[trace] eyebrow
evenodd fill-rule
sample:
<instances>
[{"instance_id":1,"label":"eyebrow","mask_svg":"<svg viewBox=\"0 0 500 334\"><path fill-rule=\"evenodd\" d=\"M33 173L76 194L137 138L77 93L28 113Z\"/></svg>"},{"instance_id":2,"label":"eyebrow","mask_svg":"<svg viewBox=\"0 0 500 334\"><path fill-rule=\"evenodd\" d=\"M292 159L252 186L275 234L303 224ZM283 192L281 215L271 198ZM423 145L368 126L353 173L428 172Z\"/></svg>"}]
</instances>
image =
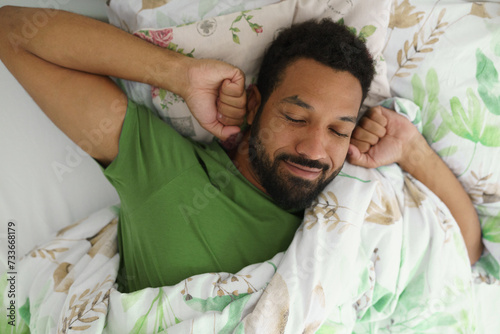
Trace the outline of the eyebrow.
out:
<instances>
[{"instance_id":1,"label":"eyebrow","mask_svg":"<svg viewBox=\"0 0 500 334\"><path fill-rule=\"evenodd\" d=\"M302 108L314 111L315 110L312 106L308 104L298 97L298 95L294 95L294 96L287 97L282 100L282 102L286 102L289 103L294 104Z\"/></svg>"},{"instance_id":2,"label":"eyebrow","mask_svg":"<svg viewBox=\"0 0 500 334\"><path fill-rule=\"evenodd\" d=\"M305 109L313 111L316 109L298 97L298 95L295 95L284 98L281 102L291 103ZM343 116L338 118L340 120L345 122L349 122L355 124L356 124L357 120L357 118L355 117L347 116Z\"/></svg>"},{"instance_id":3,"label":"eyebrow","mask_svg":"<svg viewBox=\"0 0 500 334\"><path fill-rule=\"evenodd\" d=\"M357 118L356 117L342 116L344 117L340 117L339 120L346 122L350 122L354 124L358 123L357 122Z\"/></svg>"}]
</instances>

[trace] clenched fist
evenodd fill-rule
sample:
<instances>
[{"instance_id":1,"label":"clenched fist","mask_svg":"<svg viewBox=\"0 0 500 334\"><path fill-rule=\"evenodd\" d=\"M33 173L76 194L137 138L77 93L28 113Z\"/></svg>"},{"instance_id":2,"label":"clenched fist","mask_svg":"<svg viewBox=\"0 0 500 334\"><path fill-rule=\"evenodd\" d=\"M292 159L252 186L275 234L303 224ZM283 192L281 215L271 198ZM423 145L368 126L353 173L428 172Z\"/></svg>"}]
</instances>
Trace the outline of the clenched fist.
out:
<instances>
[{"instance_id":1,"label":"clenched fist","mask_svg":"<svg viewBox=\"0 0 500 334\"><path fill-rule=\"evenodd\" d=\"M241 70L229 64L220 61L207 59L195 59L186 57L184 60L187 69L185 79L185 84L180 94L185 100L193 115L199 122L201 126L221 140L225 140L240 131L239 126L243 123L246 112L245 76Z\"/></svg>"},{"instance_id":2,"label":"clenched fist","mask_svg":"<svg viewBox=\"0 0 500 334\"><path fill-rule=\"evenodd\" d=\"M368 168L374 168L396 162L400 164L405 162L411 158L412 151L417 148L415 144L422 145L425 141L414 125L409 120L393 111L380 106L378 106L369 110L362 118L354 130L351 139L349 147L348 162L352 164Z\"/></svg>"}]
</instances>

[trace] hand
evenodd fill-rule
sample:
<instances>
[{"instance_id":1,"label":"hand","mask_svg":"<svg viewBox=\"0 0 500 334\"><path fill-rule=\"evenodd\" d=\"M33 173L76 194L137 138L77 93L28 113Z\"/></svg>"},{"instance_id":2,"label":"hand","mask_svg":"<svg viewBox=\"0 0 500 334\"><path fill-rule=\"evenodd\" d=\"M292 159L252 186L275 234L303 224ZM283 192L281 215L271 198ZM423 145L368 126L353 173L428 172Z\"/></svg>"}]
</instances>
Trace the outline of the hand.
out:
<instances>
[{"instance_id":1,"label":"hand","mask_svg":"<svg viewBox=\"0 0 500 334\"><path fill-rule=\"evenodd\" d=\"M409 120L393 111L380 106L378 106L369 110L362 118L354 130L351 139L347 161L352 164L368 168L375 168L381 166L390 164L395 162L400 164L410 160L413 149L422 144L422 137L416 128Z\"/></svg>"},{"instance_id":2,"label":"hand","mask_svg":"<svg viewBox=\"0 0 500 334\"><path fill-rule=\"evenodd\" d=\"M223 62L216 60L185 58L188 63L187 72L187 81L184 90L181 94L191 111L193 115L199 122L201 126L221 140L225 140L240 131L239 126L243 123L246 112L245 76L241 70L233 66Z\"/></svg>"}]
</instances>

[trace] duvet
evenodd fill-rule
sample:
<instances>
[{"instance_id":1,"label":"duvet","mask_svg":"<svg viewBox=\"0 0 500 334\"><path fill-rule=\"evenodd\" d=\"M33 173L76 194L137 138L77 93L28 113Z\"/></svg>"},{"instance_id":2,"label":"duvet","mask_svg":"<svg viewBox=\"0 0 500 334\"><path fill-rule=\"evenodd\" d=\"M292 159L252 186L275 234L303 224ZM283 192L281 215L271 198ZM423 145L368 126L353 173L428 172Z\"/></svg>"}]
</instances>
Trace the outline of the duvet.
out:
<instances>
[{"instance_id":1,"label":"duvet","mask_svg":"<svg viewBox=\"0 0 500 334\"><path fill-rule=\"evenodd\" d=\"M500 281L481 267L470 267L466 249L457 224L443 203L423 185L394 165L370 170L346 164L343 170L306 211L303 222L288 250L263 263L251 265L236 273L209 273L187 278L173 286L145 289L128 294L117 292L116 286L119 258L116 244L118 207L114 206L99 211L85 219L63 229L49 242L32 250L19 261L18 302L21 319L17 319L17 333L81 332L96 333L292 333L344 333L429 332L472 333L482 327L480 310L498 310L500 301L491 295L500 296ZM384 102L417 123L419 108L407 100L397 99ZM2 294L8 292L8 272L0 281ZM0 328L10 329L8 311L0 320ZM490 330L500 331L500 324L490 320ZM487 296L480 291L485 284L490 290Z\"/></svg>"}]
</instances>

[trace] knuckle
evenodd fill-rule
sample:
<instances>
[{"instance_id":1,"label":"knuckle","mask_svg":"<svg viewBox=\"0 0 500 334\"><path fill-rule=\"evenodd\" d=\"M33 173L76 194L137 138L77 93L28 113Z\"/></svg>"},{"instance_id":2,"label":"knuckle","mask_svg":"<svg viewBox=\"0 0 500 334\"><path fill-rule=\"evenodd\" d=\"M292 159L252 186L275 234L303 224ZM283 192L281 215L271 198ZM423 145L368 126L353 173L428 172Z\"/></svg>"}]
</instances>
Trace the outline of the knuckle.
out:
<instances>
[{"instance_id":1,"label":"knuckle","mask_svg":"<svg viewBox=\"0 0 500 334\"><path fill-rule=\"evenodd\" d=\"M373 137L370 137L369 143L372 145L376 145L378 142L379 141L379 137L375 136L371 136Z\"/></svg>"},{"instance_id":2,"label":"knuckle","mask_svg":"<svg viewBox=\"0 0 500 334\"><path fill-rule=\"evenodd\" d=\"M227 114L227 110L226 106L222 103L220 103L217 107L217 111L224 116Z\"/></svg>"},{"instance_id":3,"label":"knuckle","mask_svg":"<svg viewBox=\"0 0 500 334\"><path fill-rule=\"evenodd\" d=\"M378 134L379 136L379 138L381 138L385 136L387 132L386 128L384 127L380 129Z\"/></svg>"},{"instance_id":4,"label":"knuckle","mask_svg":"<svg viewBox=\"0 0 500 334\"><path fill-rule=\"evenodd\" d=\"M242 108L238 109L237 109L235 113L235 117L240 118L244 118L246 114L246 109Z\"/></svg>"},{"instance_id":5,"label":"knuckle","mask_svg":"<svg viewBox=\"0 0 500 334\"><path fill-rule=\"evenodd\" d=\"M378 106L376 106L371 108L366 112L365 117L370 118L375 114Z\"/></svg>"},{"instance_id":6,"label":"knuckle","mask_svg":"<svg viewBox=\"0 0 500 334\"><path fill-rule=\"evenodd\" d=\"M373 114L377 114L377 112L381 114L384 108L382 106L378 105L379 106L376 106L371 109Z\"/></svg>"},{"instance_id":7,"label":"knuckle","mask_svg":"<svg viewBox=\"0 0 500 334\"><path fill-rule=\"evenodd\" d=\"M236 99L238 100L234 101L233 105L234 107L239 109L240 110L245 108L246 106L246 100L240 99Z\"/></svg>"},{"instance_id":8,"label":"knuckle","mask_svg":"<svg viewBox=\"0 0 500 334\"><path fill-rule=\"evenodd\" d=\"M361 128L359 127L357 127L353 130L352 137L356 139L360 137Z\"/></svg>"},{"instance_id":9,"label":"knuckle","mask_svg":"<svg viewBox=\"0 0 500 334\"><path fill-rule=\"evenodd\" d=\"M360 144L360 145L359 149L361 153L365 153L368 152L371 146L367 143L364 143Z\"/></svg>"},{"instance_id":10,"label":"knuckle","mask_svg":"<svg viewBox=\"0 0 500 334\"><path fill-rule=\"evenodd\" d=\"M245 111L240 109L235 108L231 106L226 106L222 113L225 116L228 118L237 119L243 118L245 115Z\"/></svg>"},{"instance_id":11,"label":"knuckle","mask_svg":"<svg viewBox=\"0 0 500 334\"><path fill-rule=\"evenodd\" d=\"M365 127L370 123L370 119L368 117L364 117L360 120L359 124L361 127Z\"/></svg>"}]
</instances>

